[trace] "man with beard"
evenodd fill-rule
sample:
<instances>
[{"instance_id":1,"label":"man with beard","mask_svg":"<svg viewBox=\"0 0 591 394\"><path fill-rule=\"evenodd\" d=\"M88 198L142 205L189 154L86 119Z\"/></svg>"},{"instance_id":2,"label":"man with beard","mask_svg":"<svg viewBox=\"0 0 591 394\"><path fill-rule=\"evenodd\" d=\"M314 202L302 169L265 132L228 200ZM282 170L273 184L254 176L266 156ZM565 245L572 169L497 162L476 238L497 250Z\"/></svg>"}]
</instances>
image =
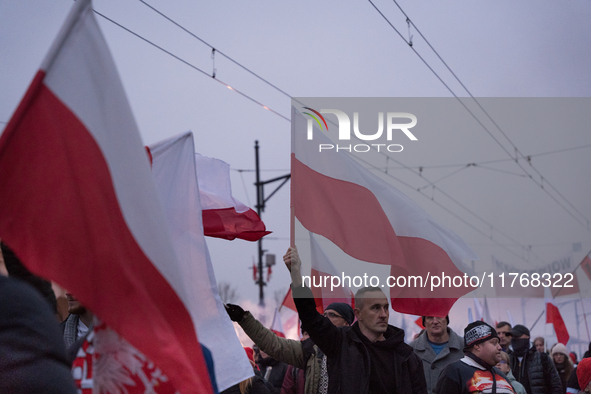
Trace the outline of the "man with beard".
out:
<instances>
[{"instance_id":1,"label":"man with beard","mask_svg":"<svg viewBox=\"0 0 591 394\"><path fill-rule=\"evenodd\" d=\"M477 392L482 393L515 394L513 388L503 373L494 367L501 359L501 348L498 335L493 327L481 321L476 321L468 325L464 331L465 357L447 366L440 375L435 391L436 394L465 394Z\"/></svg>"},{"instance_id":2,"label":"man with beard","mask_svg":"<svg viewBox=\"0 0 591 394\"><path fill-rule=\"evenodd\" d=\"M68 311L70 314L62 324L64 342L66 343L66 348L68 349L74 345L78 340L86 335L92 328L93 314L80 303L71 293L67 292L66 294L66 298L68 302Z\"/></svg>"},{"instance_id":3,"label":"man with beard","mask_svg":"<svg viewBox=\"0 0 591 394\"><path fill-rule=\"evenodd\" d=\"M530 347L530 332L524 325L517 325L510 331L512 351L510 351L512 372L515 377L525 388L528 394L559 394L563 392L560 378L554 365L546 353L542 353L537 351L535 346Z\"/></svg>"}]
</instances>

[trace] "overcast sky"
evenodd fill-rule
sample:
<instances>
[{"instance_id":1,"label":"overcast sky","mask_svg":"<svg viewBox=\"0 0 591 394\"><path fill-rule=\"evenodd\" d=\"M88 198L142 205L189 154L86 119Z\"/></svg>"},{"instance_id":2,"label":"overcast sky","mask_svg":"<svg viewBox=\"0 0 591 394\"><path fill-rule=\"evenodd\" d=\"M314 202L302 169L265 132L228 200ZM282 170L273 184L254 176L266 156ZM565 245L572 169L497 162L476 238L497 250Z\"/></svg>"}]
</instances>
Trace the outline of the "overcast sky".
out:
<instances>
[{"instance_id":1,"label":"overcast sky","mask_svg":"<svg viewBox=\"0 0 591 394\"><path fill-rule=\"evenodd\" d=\"M412 49L368 1L296 2L256 1L146 1L177 23L288 94L281 93L217 52L212 60L212 49L137 0L96 0L95 10L188 62L193 68L97 15L98 20L119 71L145 144L150 144L191 129L195 134L196 152L224 160L231 165L234 196L252 207L255 201L254 174L254 140L259 140L263 180L289 173L290 122L231 90L211 77L215 60L216 78L289 119L291 97L449 97L453 96L428 66L459 96L468 95L432 51L415 27L411 27ZM477 126L468 134L449 135L423 134L412 150L394 155L389 180L440 222L461 236L481 258L477 270L490 266L492 255L518 267L549 263L573 251L573 242L582 244L572 255L577 264L591 246L588 220L591 216L591 134L588 127L559 127L554 128L516 127L499 119L505 133L524 155L531 155L534 168L526 166L535 179L529 179L515 162L506 161L461 169L462 165L510 158L505 151L515 152L513 146L495 128L491 136ZM551 1L398 1L400 7L475 97L581 97L580 105L588 107L591 88L591 30L588 23L591 13L591 0ZM0 1L0 127L8 121L35 74L73 3L69 0ZM256 254L256 243L208 240L218 281L233 282L242 298L257 302L258 293L249 269ZM270 199L262 218L273 233L265 239L264 248L277 255L278 264L266 292L268 298L287 289L290 280L280 260L289 244L289 189L288 184ZM373 3L408 41L410 37L406 18L393 1L377 0ZM431 188L415 190L449 175ZM422 177L415 173L422 166Z\"/></svg>"}]
</instances>

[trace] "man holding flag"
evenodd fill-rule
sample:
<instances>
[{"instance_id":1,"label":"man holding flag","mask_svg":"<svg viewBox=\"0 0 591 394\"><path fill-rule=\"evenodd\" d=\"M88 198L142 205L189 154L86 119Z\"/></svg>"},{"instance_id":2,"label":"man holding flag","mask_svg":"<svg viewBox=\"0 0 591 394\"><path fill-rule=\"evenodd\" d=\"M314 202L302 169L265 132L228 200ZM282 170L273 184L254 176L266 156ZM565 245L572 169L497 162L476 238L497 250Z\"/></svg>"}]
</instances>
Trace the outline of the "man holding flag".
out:
<instances>
[{"instance_id":1,"label":"man holding flag","mask_svg":"<svg viewBox=\"0 0 591 394\"><path fill-rule=\"evenodd\" d=\"M379 288L364 288L358 291L355 298L355 314L357 321L350 327L335 327L328 319L317 312L310 288L302 287L301 272L301 263L296 248L289 248L283 259L291 275L294 300L304 329L318 346L326 354L329 379L327 393L352 393L356 394L377 393L427 393L427 389L421 360L415 355L411 347L404 343L404 330L388 325L389 305L388 299Z\"/></svg>"}]
</instances>

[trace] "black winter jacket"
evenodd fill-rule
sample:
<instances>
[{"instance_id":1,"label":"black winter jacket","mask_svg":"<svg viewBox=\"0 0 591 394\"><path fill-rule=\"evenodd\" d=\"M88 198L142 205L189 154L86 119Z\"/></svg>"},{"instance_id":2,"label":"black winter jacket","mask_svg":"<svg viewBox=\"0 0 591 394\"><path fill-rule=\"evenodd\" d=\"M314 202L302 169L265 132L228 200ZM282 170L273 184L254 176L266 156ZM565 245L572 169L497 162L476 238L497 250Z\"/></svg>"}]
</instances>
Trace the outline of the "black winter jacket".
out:
<instances>
[{"instance_id":1,"label":"black winter jacket","mask_svg":"<svg viewBox=\"0 0 591 394\"><path fill-rule=\"evenodd\" d=\"M526 353L521 362L513 352L509 352L511 359L511 368L516 380L523 384L528 394L563 394L561 381L555 366L546 353L537 352L534 345Z\"/></svg>"},{"instance_id":2,"label":"black winter jacket","mask_svg":"<svg viewBox=\"0 0 591 394\"><path fill-rule=\"evenodd\" d=\"M367 346L371 346L368 339L363 336L357 327L343 327L337 328L329 320L318 313L310 289L305 287L292 288L296 306L302 323L302 329L307 331L313 341L327 356L327 363L329 379L328 394L364 394L369 393L371 368L383 368L383 370L377 371L378 375L387 373L387 369L394 370L394 377L395 386L391 392L404 394L416 393L427 394L427 389L423 371L422 361L414 353L411 347L403 342L404 331L400 329L389 325L385 334L386 340L381 342L377 346L390 348L388 355L392 360L386 365L375 364L379 361L372 359Z\"/></svg>"}]
</instances>

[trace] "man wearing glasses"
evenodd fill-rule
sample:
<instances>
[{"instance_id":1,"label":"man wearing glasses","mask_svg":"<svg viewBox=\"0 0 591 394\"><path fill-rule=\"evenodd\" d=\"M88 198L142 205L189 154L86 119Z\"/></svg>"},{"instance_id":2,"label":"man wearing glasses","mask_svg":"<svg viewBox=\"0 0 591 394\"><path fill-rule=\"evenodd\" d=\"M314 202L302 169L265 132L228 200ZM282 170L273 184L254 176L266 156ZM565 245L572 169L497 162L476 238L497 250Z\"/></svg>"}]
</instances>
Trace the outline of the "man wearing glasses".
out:
<instances>
[{"instance_id":1,"label":"man wearing glasses","mask_svg":"<svg viewBox=\"0 0 591 394\"><path fill-rule=\"evenodd\" d=\"M504 352L508 352L509 347L511 340L510 332L512 328L511 324L505 321L502 321L496 324L496 331L498 336L500 340L500 344Z\"/></svg>"}]
</instances>

